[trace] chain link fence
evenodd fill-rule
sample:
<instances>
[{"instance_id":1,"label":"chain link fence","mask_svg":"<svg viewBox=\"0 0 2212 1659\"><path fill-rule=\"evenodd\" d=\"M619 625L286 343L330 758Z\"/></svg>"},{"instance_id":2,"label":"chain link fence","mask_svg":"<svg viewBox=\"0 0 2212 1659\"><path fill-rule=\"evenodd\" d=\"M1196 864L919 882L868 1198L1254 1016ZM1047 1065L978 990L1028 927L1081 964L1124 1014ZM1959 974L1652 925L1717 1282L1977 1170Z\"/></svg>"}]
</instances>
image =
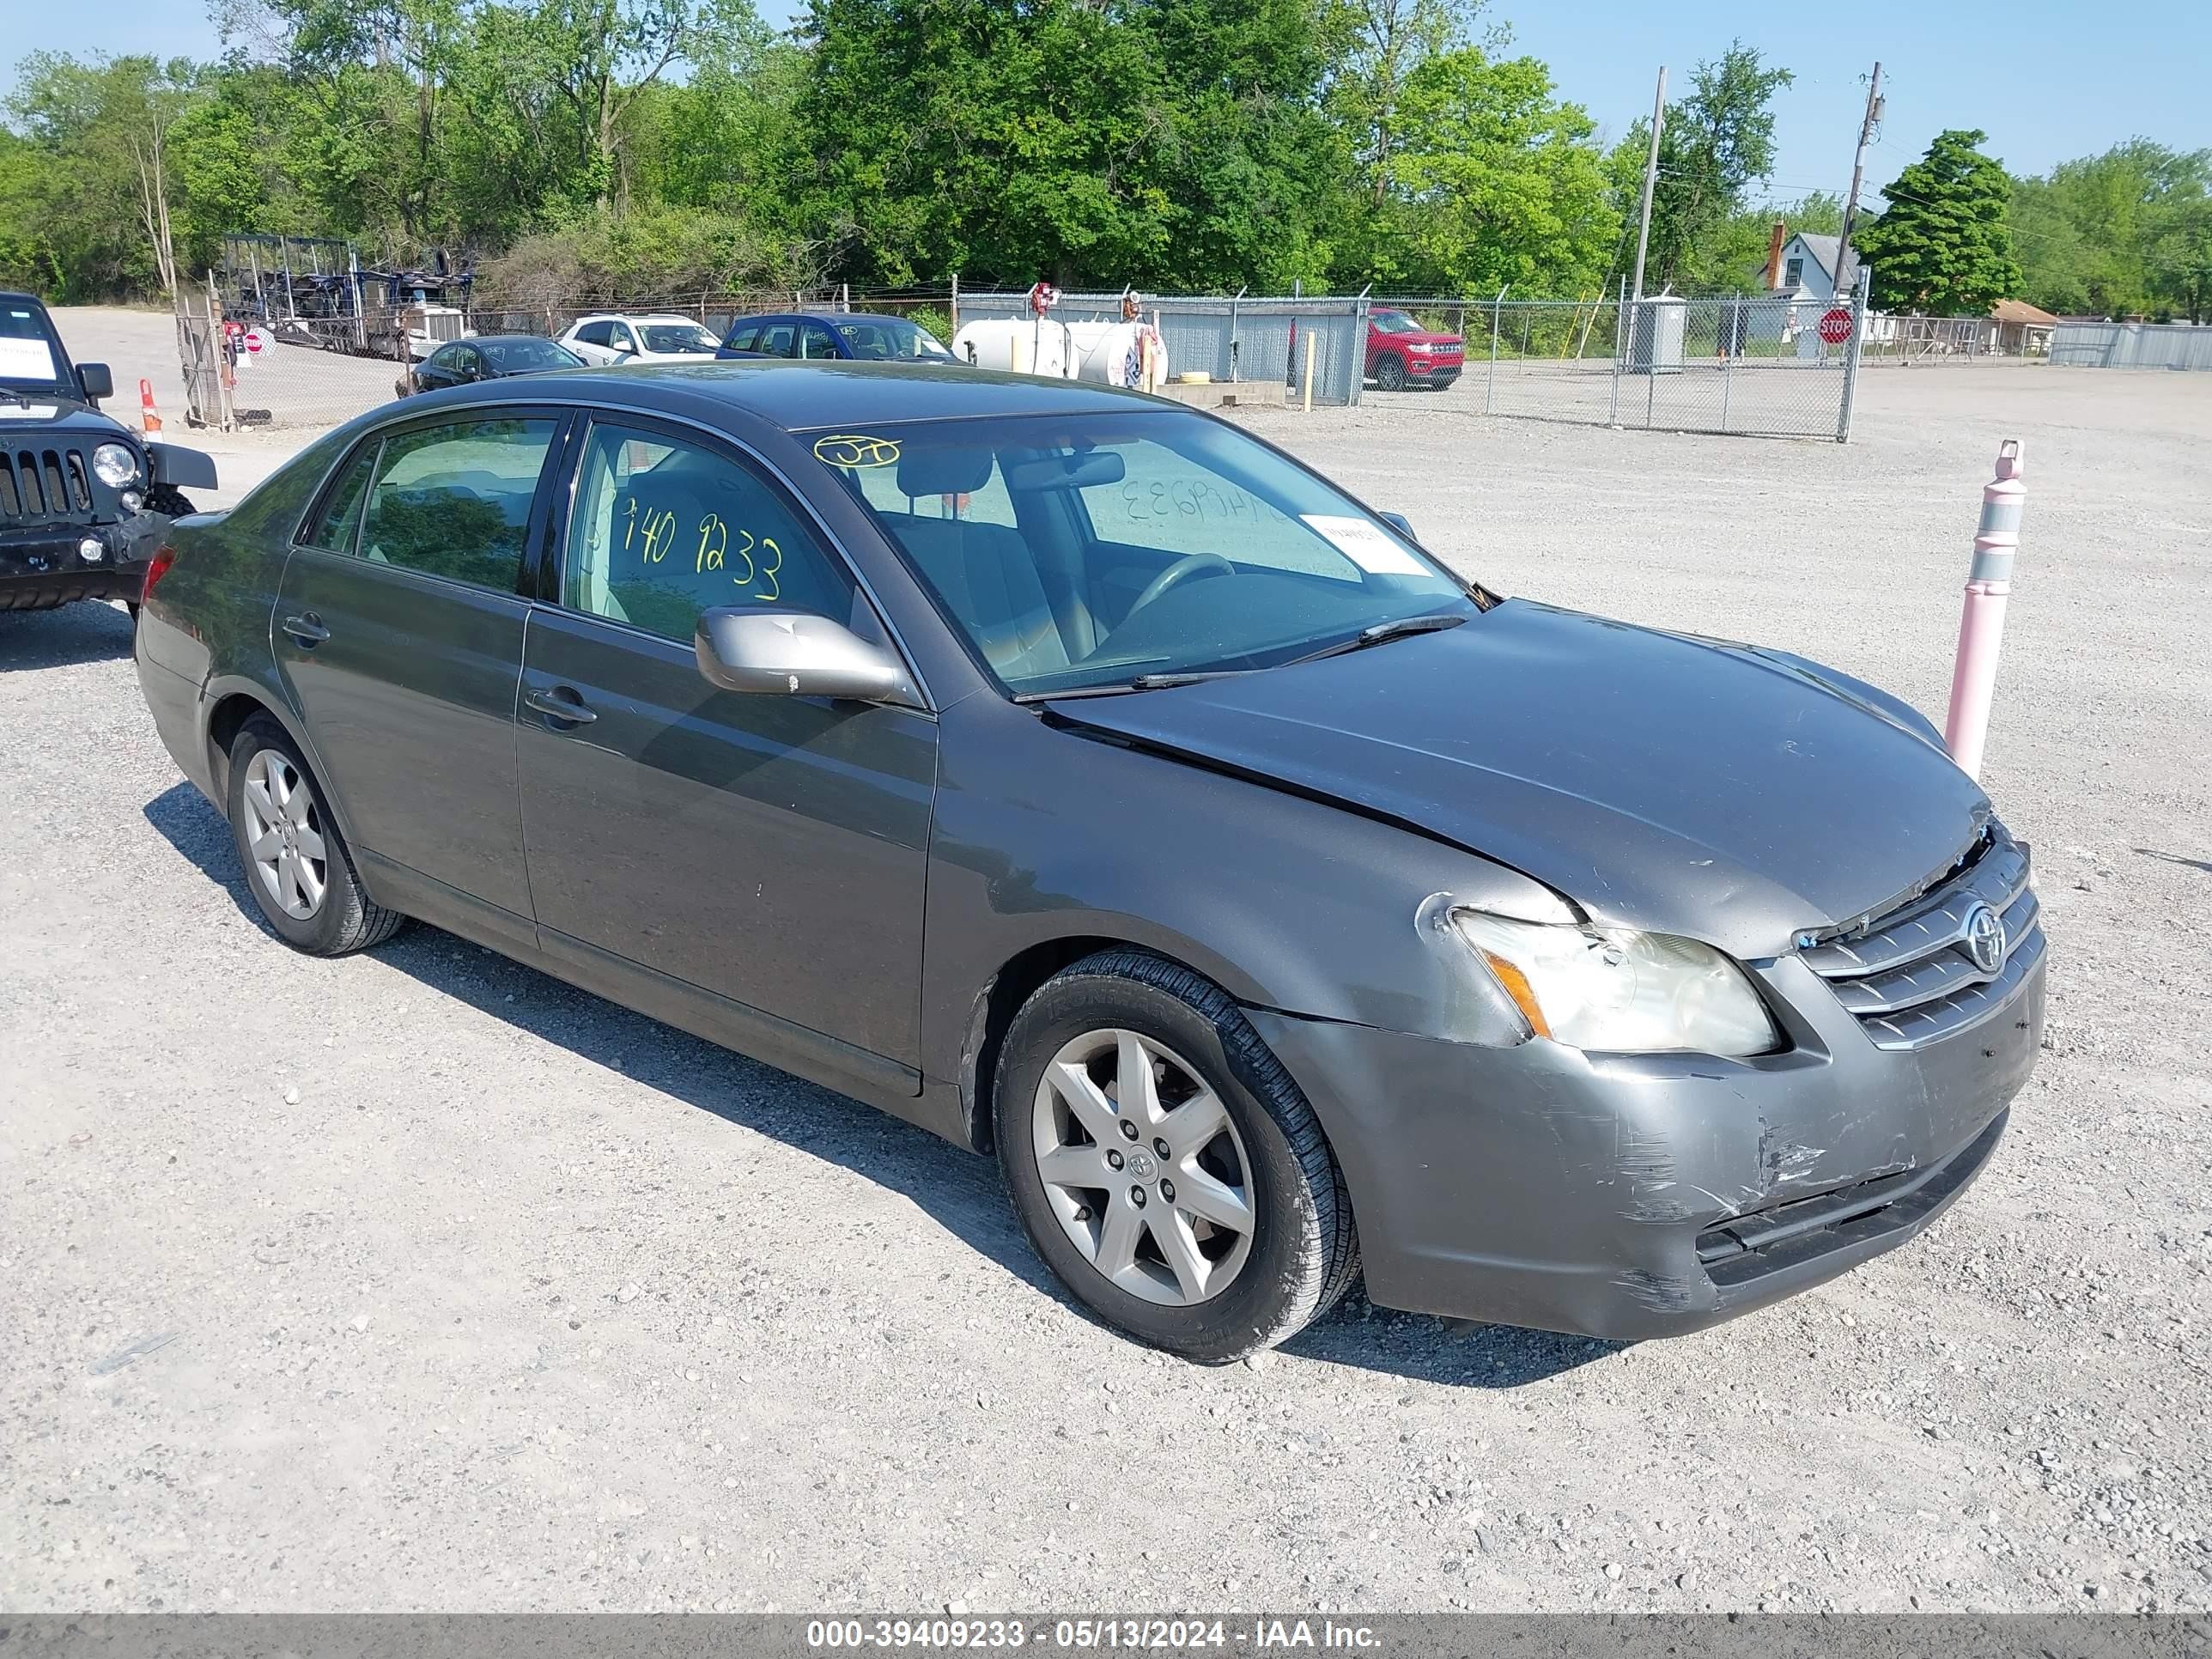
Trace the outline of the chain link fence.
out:
<instances>
[{"instance_id":1,"label":"chain link fence","mask_svg":"<svg viewBox=\"0 0 2212 1659\"><path fill-rule=\"evenodd\" d=\"M1692 298L1673 296L1578 301L1423 299L1388 302L1426 325L1466 337L1462 397L1479 398L1484 414L1631 428L1847 441L1866 313L1863 295L1844 304L1828 305L1779 295L1748 294Z\"/></svg>"},{"instance_id":2,"label":"chain link fence","mask_svg":"<svg viewBox=\"0 0 2212 1659\"><path fill-rule=\"evenodd\" d=\"M1365 295L1141 296L1146 318L1158 319L1172 375L1197 371L1217 382L1281 389L1292 404L1303 398L1310 354L1314 403L1340 407L1361 403L1375 359L1369 319L1378 309L1407 312L1424 326L1464 338L1464 369L1449 392L1389 394L1393 408L1479 409L1485 414L1634 428L1847 441L1860 362L1972 349L1978 319L1899 319L1869 313L1863 293L1837 306L1775 294L1560 300L1432 296L1382 301ZM194 423L236 427L324 427L346 420L400 393L413 362L460 335L558 335L580 317L607 311L688 316L720 335L742 317L784 311L876 310L909 316L949 342L961 325L981 319L1030 320L1026 290L963 290L957 287L857 294L847 289L669 295L647 301L579 294L520 306L377 306L357 317L226 319L212 286L179 296L179 339ZM1041 327L1120 318L1121 294L1065 294Z\"/></svg>"},{"instance_id":3,"label":"chain link fence","mask_svg":"<svg viewBox=\"0 0 2212 1659\"><path fill-rule=\"evenodd\" d=\"M228 315L213 283L179 289L175 304L179 361L185 387L187 424L224 430L328 428L403 394L413 361L470 331L469 320L458 308L431 305L372 306L356 317L283 316L252 318Z\"/></svg>"}]
</instances>

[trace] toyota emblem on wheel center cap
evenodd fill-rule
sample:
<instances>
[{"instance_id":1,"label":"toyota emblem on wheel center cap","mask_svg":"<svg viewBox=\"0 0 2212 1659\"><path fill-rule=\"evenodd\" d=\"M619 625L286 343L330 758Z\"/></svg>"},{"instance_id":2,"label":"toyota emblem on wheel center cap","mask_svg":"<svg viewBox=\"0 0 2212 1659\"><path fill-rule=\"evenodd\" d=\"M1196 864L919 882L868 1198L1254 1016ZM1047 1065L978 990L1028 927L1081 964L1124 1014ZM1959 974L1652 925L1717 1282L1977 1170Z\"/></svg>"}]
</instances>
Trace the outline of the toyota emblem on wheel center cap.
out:
<instances>
[{"instance_id":1,"label":"toyota emblem on wheel center cap","mask_svg":"<svg viewBox=\"0 0 2212 1659\"><path fill-rule=\"evenodd\" d=\"M1995 975L2002 969L2006 957L2006 936L2002 920L1989 904L1978 902L1967 913L1965 926L1965 941L1972 961L1985 974Z\"/></svg>"},{"instance_id":2,"label":"toyota emblem on wheel center cap","mask_svg":"<svg viewBox=\"0 0 2212 1659\"><path fill-rule=\"evenodd\" d=\"M1155 1161L1151 1154L1140 1149L1133 1149L1127 1153L1127 1161L1129 1172L1139 1180L1150 1180L1156 1170Z\"/></svg>"}]
</instances>

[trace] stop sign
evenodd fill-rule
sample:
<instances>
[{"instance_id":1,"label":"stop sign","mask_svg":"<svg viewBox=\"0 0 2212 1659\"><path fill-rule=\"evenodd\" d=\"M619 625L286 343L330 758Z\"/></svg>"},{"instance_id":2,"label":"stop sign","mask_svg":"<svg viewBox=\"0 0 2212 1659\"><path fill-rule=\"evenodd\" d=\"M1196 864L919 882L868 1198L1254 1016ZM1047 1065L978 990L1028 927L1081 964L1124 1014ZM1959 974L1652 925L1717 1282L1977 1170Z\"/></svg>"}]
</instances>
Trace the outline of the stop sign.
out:
<instances>
[{"instance_id":1,"label":"stop sign","mask_svg":"<svg viewBox=\"0 0 2212 1659\"><path fill-rule=\"evenodd\" d=\"M1840 345L1850 338L1853 326L1852 314L1847 308L1834 307L1823 313L1818 326L1818 331L1823 341L1831 345Z\"/></svg>"}]
</instances>

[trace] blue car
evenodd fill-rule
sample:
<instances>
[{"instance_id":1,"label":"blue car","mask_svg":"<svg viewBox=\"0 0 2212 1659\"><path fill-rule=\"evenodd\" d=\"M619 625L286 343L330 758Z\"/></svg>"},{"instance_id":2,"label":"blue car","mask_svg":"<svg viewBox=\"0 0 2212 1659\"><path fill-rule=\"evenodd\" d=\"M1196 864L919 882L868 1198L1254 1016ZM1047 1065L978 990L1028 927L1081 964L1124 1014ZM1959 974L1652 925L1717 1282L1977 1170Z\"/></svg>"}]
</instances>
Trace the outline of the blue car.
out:
<instances>
[{"instance_id":1,"label":"blue car","mask_svg":"<svg viewBox=\"0 0 2212 1659\"><path fill-rule=\"evenodd\" d=\"M742 318L734 323L716 355L722 359L765 358L948 363L957 361L951 350L931 333L907 319L880 314L838 312L822 313L795 313Z\"/></svg>"}]
</instances>

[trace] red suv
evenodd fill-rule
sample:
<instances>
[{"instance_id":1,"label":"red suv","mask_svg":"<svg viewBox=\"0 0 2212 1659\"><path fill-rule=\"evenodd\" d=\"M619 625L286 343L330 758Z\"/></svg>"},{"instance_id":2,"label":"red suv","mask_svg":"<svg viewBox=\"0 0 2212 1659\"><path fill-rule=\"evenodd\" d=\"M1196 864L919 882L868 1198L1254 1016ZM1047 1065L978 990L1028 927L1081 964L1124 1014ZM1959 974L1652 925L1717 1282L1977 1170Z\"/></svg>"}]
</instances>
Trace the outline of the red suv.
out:
<instances>
[{"instance_id":1,"label":"red suv","mask_svg":"<svg viewBox=\"0 0 2212 1659\"><path fill-rule=\"evenodd\" d=\"M1461 336L1426 330L1407 313L1389 308L1370 311L1365 374L1382 389L1395 391L1409 385L1443 389L1458 378L1463 368L1464 344Z\"/></svg>"}]
</instances>

